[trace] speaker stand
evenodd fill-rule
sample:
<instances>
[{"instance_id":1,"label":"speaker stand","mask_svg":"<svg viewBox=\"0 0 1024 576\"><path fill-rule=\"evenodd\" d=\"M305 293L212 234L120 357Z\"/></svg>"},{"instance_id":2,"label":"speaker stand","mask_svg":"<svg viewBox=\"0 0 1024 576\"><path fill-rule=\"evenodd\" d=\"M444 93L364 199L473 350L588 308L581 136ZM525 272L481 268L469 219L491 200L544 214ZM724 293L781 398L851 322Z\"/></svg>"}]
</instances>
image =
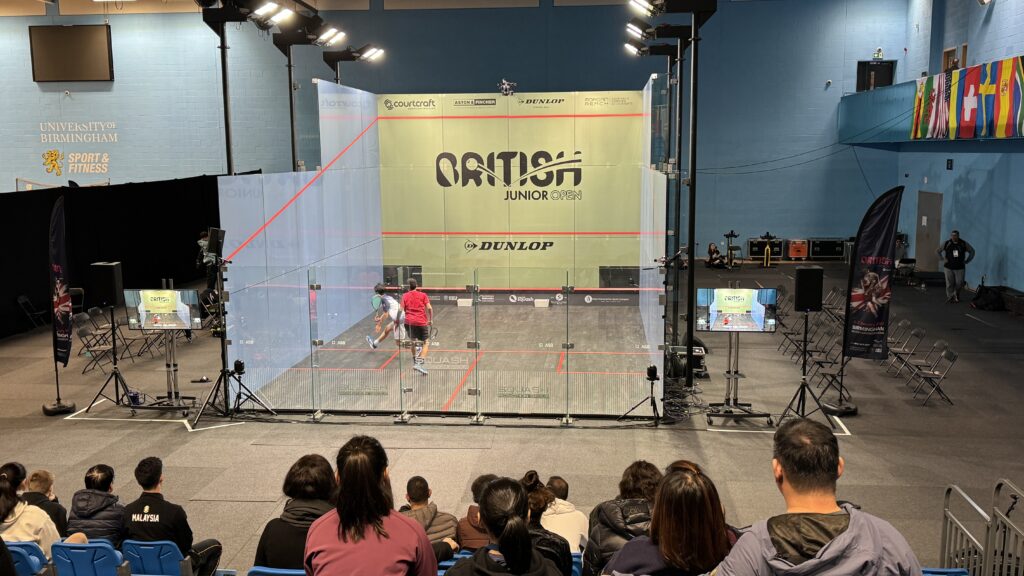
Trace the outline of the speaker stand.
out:
<instances>
[{"instance_id":1,"label":"speaker stand","mask_svg":"<svg viewBox=\"0 0 1024 576\"><path fill-rule=\"evenodd\" d=\"M804 310L804 325L802 355L801 382L791 401L779 418L779 424L790 415L801 418L806 418L816 412L821 411L829 425L835 430L836 426L830 415L825 410L819 399L807 383L807 359L809 312ZM817 407L808 413L807 395L809 395Z\"/></svg>"}]
</instances>

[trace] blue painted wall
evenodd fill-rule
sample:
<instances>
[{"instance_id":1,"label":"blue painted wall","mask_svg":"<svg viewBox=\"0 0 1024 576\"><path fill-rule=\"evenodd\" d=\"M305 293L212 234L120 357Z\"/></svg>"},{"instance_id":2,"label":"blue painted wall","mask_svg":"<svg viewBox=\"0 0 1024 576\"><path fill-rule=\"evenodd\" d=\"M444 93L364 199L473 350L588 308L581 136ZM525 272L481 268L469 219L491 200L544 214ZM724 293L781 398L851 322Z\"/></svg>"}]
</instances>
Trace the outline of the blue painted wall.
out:
<instances>
[{"instance_id":1,"label":"blue painted wall","mask_svg":"<svg viewBox=\"0 0 1024 576\"><path fill-rule=\"evenodd\" d=\"M780 237L850 236L855 233L862 213L876 196L896 184L897 154L885 150L855 149L838 145L837 107L842 94L856 90L856 61L870 59L873 51L881 45L887 58L900 59L904 43L907 2L888 0L854 0L827 2L811 1L719 3L719 12L703 27L701 52L699 137L698 144L698 243L721 242L723 233L734 228L743 239L769 232Z\"/></svg>"},{"instance_id":2,"label":"blue painted wall","mask_svg":"<svg viewBox=\"0 0 1024 576\"><path fill-rule=\"evenodd\" d=\"M907 186L901 213L901 229L909 232L913 244L916 229L917 195L919 190L943 193L942 237L946 237L955 228L977 249L977 258L968 266L966 278L969 285L977 285L985 275L987 285L1007 285L1022 289L1024 285L1024 198L1024 141L981 141L977 142L928 142L903 144L899 156L900 179ZM912 246L912 253L920 250L937 250L938 246ZM953 170L946 170L946 159L953 159Z\"/></svg>"}]
</instances>

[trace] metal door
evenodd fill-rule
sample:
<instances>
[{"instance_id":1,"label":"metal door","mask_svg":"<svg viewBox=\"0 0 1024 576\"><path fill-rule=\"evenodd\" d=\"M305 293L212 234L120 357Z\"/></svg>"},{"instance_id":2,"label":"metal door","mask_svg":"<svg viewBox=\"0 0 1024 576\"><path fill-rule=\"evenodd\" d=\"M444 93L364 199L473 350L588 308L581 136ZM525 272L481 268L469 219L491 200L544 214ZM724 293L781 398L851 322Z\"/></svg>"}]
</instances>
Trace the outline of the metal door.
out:
<instances>
[{"instance_id":1,"label":"metal door","mask_svg":"<svg viewBox=\"0 0 1024 576\"><path fill-rule=\"evenodd\" d=\"M941 193L918 191L918 208L916 226L916 241L915 250L917 270L934 272L939 270L939 260L937 251L942 242L941 229L942 207L943 197Z\"/></svg>"}]
</instances>

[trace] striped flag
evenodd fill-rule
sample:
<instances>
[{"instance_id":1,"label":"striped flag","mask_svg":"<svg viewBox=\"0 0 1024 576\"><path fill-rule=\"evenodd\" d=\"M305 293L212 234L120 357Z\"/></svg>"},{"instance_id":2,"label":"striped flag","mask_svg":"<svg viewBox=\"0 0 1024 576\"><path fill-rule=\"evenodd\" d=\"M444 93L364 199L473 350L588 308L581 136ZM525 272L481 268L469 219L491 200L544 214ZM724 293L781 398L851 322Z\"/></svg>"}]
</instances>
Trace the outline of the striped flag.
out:
<instances>
[{"instance_id":1,"label":"striped flag","mask_svg":"<svg viewBox=\"0 0 1024 576\"><path fill-rule=\"evenodd\" d=\"M995 63L991 62L980 65L981 70L979 82L979 94L981 97L979 104L980 113L976 133L976 137L990 137L993 133L994 107L997 84L996 83L996 70Z\"/></svg>"},{"instance_id":2,"label":"striped flag","mask_svg":"<svg viewBox=\"0 0 1024 576\"><path fill-rule=\"evenodd\" d=\"M929 117L928 132L928 138L937 139L946 138L949 129L948 124L950 92L950 72L935 75L935 82L933 88L932 105Z\"/></svg>"},{"instance_id":3,"label":"striped flag","mask_svg":"<svg viewBox=\"0 0 1024 576\"><path fill-rule=\"evenodd\" d=\"M924 77L916 79L916 91L914 107L914 113L911 128L910 139L918 139L922 138L922 119L927 117L927 110L928 95L930 92L930 87L925 87L931 81L930 77L925 78Z\"/></svg>"},{"instance_id":4,"label":"striped flag","mask_svg":"<svg viewBox=\"0 0 1024 576\"><path fill-rule=\"evenodd\" d=\"M957 69L950 72L950 84L947 115L948 117L948 123L947 130L948 138L952 140L957 138L959 123L961 118L961 114L963 97L962 81L966 71L965 69Z\"/></svg>"},{"instance_id":5,"label":"striped flag","mask_svg":"<svg viewBox=\"0 0 1024 576\"><path fill-rule=\"evenodd\" d=\"M1015 59L1016 61L1015 73L1017 85L1016 115L1017 131L1018 136L1024 137L1024 56Z\"/></svg>"},{"instance_id":6,"label":"striped flag","mask_svg":"<svg viewBox=\"0 0 1024 576\"><path fill-rule=\"evenodd\" d=\"M1015 64L1020 60L1016 58L1008 58L995 63L997 68L996 81L997 86L995 100L993 134L994 138L1007 138L1016 136L1016 121L1015 106L1020 88L1017 84L1015 76Z\"/></svg>"},{"instance_id":7,"label":"striped flag","mask_svg":"<svg viewBox=\"0 0 1024 576\"><path fill-rule=\"evenodd\" d=\"M978 122L979 108L979 83L981 72L981 66L973 66L962 71L960 86L957 91L959 96L960 106L958 139L970 139L975 137L976 126Z\"/></svg>"}]
</instances>

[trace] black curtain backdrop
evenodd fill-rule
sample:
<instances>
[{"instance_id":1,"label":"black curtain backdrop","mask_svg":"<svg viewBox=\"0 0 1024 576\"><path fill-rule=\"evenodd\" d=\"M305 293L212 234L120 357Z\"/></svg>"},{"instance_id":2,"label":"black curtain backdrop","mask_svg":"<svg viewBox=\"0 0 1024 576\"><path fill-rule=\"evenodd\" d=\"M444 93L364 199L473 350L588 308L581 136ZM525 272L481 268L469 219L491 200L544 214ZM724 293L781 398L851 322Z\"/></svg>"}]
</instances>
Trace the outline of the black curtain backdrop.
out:
<instances>
[{"instance_id":1,"label":"black curtain backdrop","mask_svg":"<svg viewBox=\"0 0 1024 576\"><path fill-rule=\"evenodd\" d=\"M160 287L160 278L172 278L179 285L205 277L205 273L195 268L198 233L211 226L220 226L216 176L200 176L195 178L83 188L57 188L0 194L0 212L5 223L0 229L0 258L4 278L0 285L0 338L30 329L32 325L17 304L18 295L25 294L37 309L47 310L51 307L48 262L48 221L54 203L59 196L65 196L66 230L69 286L85 288L86 307L92 306L90 263L102 261L121 261L124 288Z\"/></svg>"}]
</instances>

